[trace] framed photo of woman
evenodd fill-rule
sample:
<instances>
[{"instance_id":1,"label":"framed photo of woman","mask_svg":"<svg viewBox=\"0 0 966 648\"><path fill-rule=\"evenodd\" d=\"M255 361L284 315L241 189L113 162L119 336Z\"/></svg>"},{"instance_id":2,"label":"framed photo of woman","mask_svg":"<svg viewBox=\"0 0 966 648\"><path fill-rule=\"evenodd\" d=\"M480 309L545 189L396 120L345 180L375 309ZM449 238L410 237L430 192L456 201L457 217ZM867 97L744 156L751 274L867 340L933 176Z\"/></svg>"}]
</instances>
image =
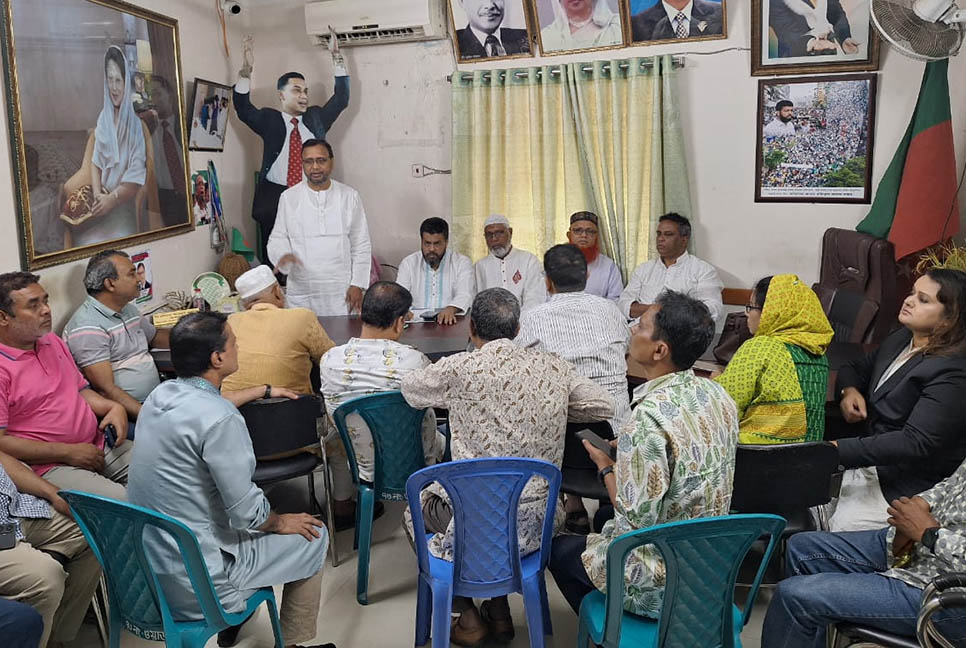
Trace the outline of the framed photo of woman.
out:
<instances>
[{"instance_id":1,"label":"framed photo of woman","mask_svg":"<svg viewBox=\"0 0 966 648\"><path fill-rule=\"evenodd\" d=\"M622 20L621 0L532 0L538 25L537 33L541 51L545 55L563 54L578 51L591 51L622 47L624 43Z\"/></svg>"},{"instance_id":2,"label":"framed photo of woman","mask_svg":"<svg viewBox=\"0 0 966 648\"><path fill-rule=\"evenodd\" d=\"M177 21L117 0L59 0L56 11L36 0L5 0L2 11L6 98L20 230L23 268L31 270L82 258L109 247L123 247L188 231L193 227L189 197L183 96Z\"/></svg>"},{"instance_id":3,"label":"framed photo of woman","mask_svg":"<svg viewBox=\"0 0 966 648\"><path fill-rule=\"evenodd\" d=\"M807 74L878 70L879 42L877 33L871 23L870 0L751 0L752 43L751 69L754 76L766 76L788 74Z\"/></svg>"},{"instance_id":4,"label":"framed photo of woman","mask_svg":"<svg viewBox=\"0 0 966 648\"><path fill-rule=\"evenodd\" d=\"M691 41L723 39L727 37L727 0L626 0L626 21L629 28L631 45L648 44L658 42Z\"/></svg>"},{"instance_id":5,"label":"framed photo of woman","mask_svg":"<svg viewBox=\"0 0 966 648\"><path fill-rule=\"evenodd\" d=\"M449 0L454 48L458 63L472 63L492 60L534 56L529 12L524 0Z\"/></svg>"}]
</instances>

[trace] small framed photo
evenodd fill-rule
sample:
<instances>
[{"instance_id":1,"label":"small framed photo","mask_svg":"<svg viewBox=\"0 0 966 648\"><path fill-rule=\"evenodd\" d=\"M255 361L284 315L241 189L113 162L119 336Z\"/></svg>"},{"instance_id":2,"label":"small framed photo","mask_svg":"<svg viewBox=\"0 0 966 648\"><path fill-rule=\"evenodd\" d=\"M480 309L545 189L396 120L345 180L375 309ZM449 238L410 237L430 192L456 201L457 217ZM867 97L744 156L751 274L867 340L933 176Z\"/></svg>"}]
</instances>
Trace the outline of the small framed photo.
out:
<instances>
[{"instance_id":1,"label":"small framed photo","mask_svg":"<svg viewBox=\"0 0 966 648\"><path fill-rule=\"evenodd\" d=\"M876 89L876 77L874 73L759 80L755 202L871 203L871 178Z\"/></svg>"},{"instance_id":2,"label":"small framed photo","mask_svg":"<svg viewBox=\"0 0 966 648\"><path fill-rule=\"evenodd\" d=\"M455 52L458 63L463 63L534 56L529 12L523 0L508 0L497 2L490 0L449 0Z\"/></svg>"},{"instance_id":3,"label":"small framed photo","mask_svg":"<svg viewBox=\"0 0 966 648\"><path fill-rule=\"evenodd\" d=\"M878 35L871 24L870 0L755 0L751 0L752 39L751 71L754 76L869 71L877 70L880 44Z\"/></svg>"},{"instance_id":4,"label":"small framed photo","mask_svg":"<svg viewBox=\"0 0 966 648\"><path fill-rule=\"evenodd\" d=\"M626 21L629 26L631 45L665 41L690 41L723 39L727 37L727 11L726 0L626 0Z\"/></svg>"},{"instance_id":5,"label":"small framed photo","mask_svg":"<svg viewBox=\"0 0 966 648\"><path fill-rule=\"evenodd\" d=\"M538 28L537 33L541 51L545 55L569 53L580 51L590 51L622 47L624 43L621 0L532 0Z\"/></svg>"},{"instance_id":6,"label":"small framed photo","mask_svg":"<svg viewBox=\"0 0 966 648\"><path fill-rule=\"evenodd\" d=\"M190 125L189 150L222 152L224 148L224 143L231 103L232 90L230 86L214 82L196 78L194 82L193 97L188 121Z\"/></svg>"}]
</instances>

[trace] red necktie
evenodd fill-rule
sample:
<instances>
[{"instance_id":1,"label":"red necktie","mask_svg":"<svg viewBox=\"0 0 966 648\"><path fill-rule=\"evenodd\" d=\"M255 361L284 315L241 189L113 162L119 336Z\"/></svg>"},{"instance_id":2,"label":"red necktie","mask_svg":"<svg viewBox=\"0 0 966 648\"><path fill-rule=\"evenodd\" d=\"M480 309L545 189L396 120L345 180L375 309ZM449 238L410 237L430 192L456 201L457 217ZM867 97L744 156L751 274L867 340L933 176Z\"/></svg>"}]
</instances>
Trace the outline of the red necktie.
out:
<instances>
[{"instance_id":1,"label":"red necktie","mask_svg":"<svg viewBox=\"0 0 966 648\"><path fill-rule=\"evenodd\" d=\"M169 122L167 120L162 121L163 137L163 145L165 158L171 178L174 192L180 194L186 194L186 185L184 169L175 140L168 128Z\"/></svg>"},{"instance_id":2,"label":"red necktie","mask_svg":"<svg viewBox=\"0 0 966 648\"><path fill-rule=\"evenodd\" d=\"M298 119L293 117L291 121L294 127L290 135L289 148L289 159L287 177L287 186L291 187L302 181L303 176L303 172L301 156L302 142L299 127Z\"/></svg>"}]
</instances>

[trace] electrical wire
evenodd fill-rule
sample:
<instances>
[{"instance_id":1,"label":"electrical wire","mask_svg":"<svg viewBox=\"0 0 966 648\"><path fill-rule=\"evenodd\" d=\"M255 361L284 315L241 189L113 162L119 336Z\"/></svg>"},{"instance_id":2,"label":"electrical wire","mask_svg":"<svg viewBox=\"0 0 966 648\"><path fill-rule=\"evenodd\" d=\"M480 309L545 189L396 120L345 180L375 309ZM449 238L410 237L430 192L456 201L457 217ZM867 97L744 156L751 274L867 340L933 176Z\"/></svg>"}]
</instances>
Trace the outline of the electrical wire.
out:
<instances>
[{"instance_id":1,"label":"electrical wire","mask_svg":"<svg viewBox=\"0 0 966 648\"><path fill-rule=\"evenodd\" d=\"M959 180L956 191L954 192L946 219L944 223L940 239L941 242L946 240L946 233L950 222L955 212L958 196L966 179L966 162L964 162L962 171Z\"/></svg>"}]
</instances>

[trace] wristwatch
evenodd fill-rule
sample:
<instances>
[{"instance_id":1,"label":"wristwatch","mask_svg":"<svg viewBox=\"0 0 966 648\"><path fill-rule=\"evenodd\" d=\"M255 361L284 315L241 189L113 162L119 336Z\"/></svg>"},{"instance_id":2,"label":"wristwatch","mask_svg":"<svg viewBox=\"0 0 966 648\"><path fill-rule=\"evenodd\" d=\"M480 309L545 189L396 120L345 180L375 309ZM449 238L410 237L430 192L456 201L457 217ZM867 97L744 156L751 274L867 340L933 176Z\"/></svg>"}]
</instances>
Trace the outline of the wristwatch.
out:
<instances>
[{"instance_id":1,"label":"wristwatch","mask_svg":"<svg viewBox=\"0 0 966 648\"><path fill-rule=\"evenodd\" d=\"M267 384L265 386L265 390L263 398L266 399L270 399L271 397L271 392L272 388L271 385Z\"/></svg>"},{"instance_id":2,"label":"wristwatch","mask_svg":"<svg viewBox=\"0 0 966 648\"><path fill-rule=\"evenodd\" d=\"M921 540L922 545L930 550L930 552L935 553L935 545L938 539L938 534L941 527L935 526L926 529L923 533Z\"/></svg>"},{"instance_id":3,"label":"wristwatch","mask_svg":"<svg viewBox=\"0 0 966 648\"><path fill-rule=\"evenodd\" d=\"M598 477L601 483L605 483L605 479L607 475L614 472L614 465L610 465L598 471Z\"/></svg>"}]
</instances>

